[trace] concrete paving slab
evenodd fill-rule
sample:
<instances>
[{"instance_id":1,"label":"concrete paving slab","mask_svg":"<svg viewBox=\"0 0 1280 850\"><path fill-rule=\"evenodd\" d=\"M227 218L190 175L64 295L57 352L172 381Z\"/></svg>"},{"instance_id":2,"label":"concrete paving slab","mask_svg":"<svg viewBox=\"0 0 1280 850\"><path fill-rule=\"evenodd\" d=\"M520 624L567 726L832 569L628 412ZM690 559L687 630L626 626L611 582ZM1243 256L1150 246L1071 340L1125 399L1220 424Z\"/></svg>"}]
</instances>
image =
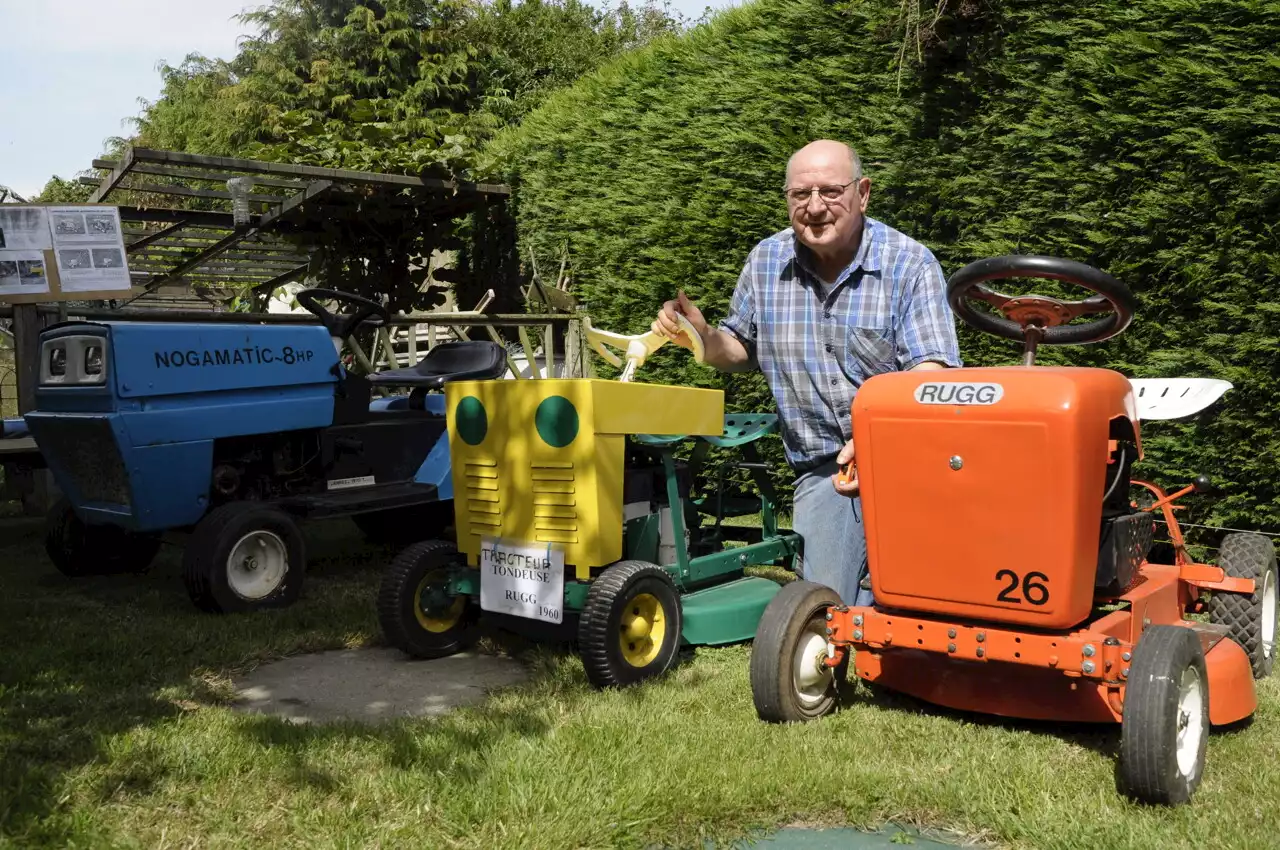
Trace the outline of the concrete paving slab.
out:
<instances>
[{"instance_id":1,"label":"concrete paving slab","mask_svg":"<svg viewBox=\"0 0 1280 850\"><path fill-rule=\"evenodd\" d=\"M377 722L415 716L437 716L457 707L480 701L488 691L522 682L528 675L524 667L513 659L467 652L443 659L413 660L394 648L364 648L301 655L266 664L234 683L238 696L234 706L239 711L277 716L295 723L320 723L346 720Z\"/></svg>"}]
</instances>

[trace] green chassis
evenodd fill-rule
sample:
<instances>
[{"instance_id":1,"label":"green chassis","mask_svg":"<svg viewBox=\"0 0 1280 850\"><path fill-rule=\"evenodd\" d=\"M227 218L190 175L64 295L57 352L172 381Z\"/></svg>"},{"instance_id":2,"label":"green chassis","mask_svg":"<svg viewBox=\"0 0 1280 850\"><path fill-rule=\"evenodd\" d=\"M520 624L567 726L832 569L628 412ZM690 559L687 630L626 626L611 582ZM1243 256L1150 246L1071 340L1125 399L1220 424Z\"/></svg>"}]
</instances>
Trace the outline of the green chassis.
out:
<instances>
[{"instance_id":1,"label":"green chassis","mask_svg":"<svg viewBox=\"0 0 1280 850\"><path fill-rule=\"evenodd\" d=\"M695 500L680 496L675 453L675 446L690 438L686 435L635 435L633 441L661 457L672 518L676 562L661 565L670 573L680 593L684 619L683 642L695 645L717 645L753 639L763 610L781 587L773 580L743 575L747 566L794 564L802 549L802 540L796 533L777 529L777 495L754 443L764 435L778 432L776 414L727 414L723 434L714 437L698 436L688 464L690 476L695 479L712 448L739 449L742 459L717 464L716 492ZM660 518L655 514L625 522L624 558L659 563ZM451 572L447 588L427 588L418 604L428 611L444 601L439 594L479 596L479 573L475 568L462 567ZM725 470L749 469L759 496L725 496ZM591 582L565 578L564 610L580 613L585 603ZM749 528L724 528L725 517L761 514L762 526L758 536ZM723 548L724 540L751 540L760 538L741 547ZM713 525L702 527L702 516L714 517ZM685 528L691 529L689 545L683 544ZM691 555L691 550L707 554Z\"/></svg>"}]
</instances>

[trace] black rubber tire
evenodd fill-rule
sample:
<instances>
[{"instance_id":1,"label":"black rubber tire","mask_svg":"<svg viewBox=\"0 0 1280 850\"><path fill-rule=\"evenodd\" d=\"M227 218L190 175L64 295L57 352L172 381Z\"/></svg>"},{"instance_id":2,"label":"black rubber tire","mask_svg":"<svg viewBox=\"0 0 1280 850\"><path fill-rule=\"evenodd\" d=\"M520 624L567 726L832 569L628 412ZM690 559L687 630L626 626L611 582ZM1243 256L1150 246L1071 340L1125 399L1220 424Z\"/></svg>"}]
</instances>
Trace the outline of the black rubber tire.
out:
<instances>
[{"instance_id":1,"label":"black rubber tire","mask_svg":"<svg viewBox=\"0 0 1280 850\"><path fill-rule=\"evenodd\" d=\"M351 519L369 541L376 544L407 545L420 541L440 538L454 519L453 501L417 505L352 515Z\"/></svg>"},{"instance_id":2,"label":"black rubber tire","mask_svg":"<svg viewBox=\"0 0 1280 850\"><path fill-rule=\"evenodd\" d=\"M248 501L227 503L208 513L196 526L185 547L183 563L185 584L190 597L197 608L212 613L235 613L286 607L298 601L303 588L306 563L305 542L298 525L290 515L271 505ZM286 560L284 576L272 592L258 599L243 598L232 589L228 576L228 561L236 544L246 535L256 531L265 531L276 535L285 546Z\"/></svg>"},{"instance_id":3,"label":"black rubber tire","mask_svg":"<svg viewBox=\"0 0 1280 850\"><path fill-rule=\"evenodd\" d=\"M794 656L800 642L814 623L825 633L827 608L842 604L839 595L831 588L814 582L796 580L784 586L765 608L751 649L750 678L753 699L759 719L770 722L783 723L810 721L832 712L837 704L837 687L847 674L851 650L847 650L844 659L835 669L830 685L815 704L807 705L800 699L794 680Z\"/></svg>"},{"instance_id":4,"label":"black rubber tire","mask_svg":"<svg viewBox=\"0 0 1280 850\"><path fill-rule=\"evenodd\" d=\"M1277 571L1277 559L1274 545L1268 537L1251 533L1232 533L1225 536L1220 550L1219 563L1228 577L1248 578L1256 581L1255 592L1250 595L1220 591L1214 592L1210 598L1208 609L1212 624L1228 625L1230 638L1241 646L1249 656L1255 680L1271 675L1273 669L1277 610L1280 606L1273 606L1271 629L1273 647L1266 647L1263 640L1264 618L1263 589L1268 575L1276 590L1280 592L1280 575Z\"/></svg>"},{"instance_id":5,"label":"black rubber tire","mask_svg":"<svg viewBox=\"0 0 1280 850\"><path fill-rule=\"evenodd\" d=\"M1125 691L1118 773L1120 791L1140 802L1159 805L1176 805L1188 802L1201 781L1209 732L1209 692L1205 658L1198 636L1189 628L1171 625L1153 625L1144 631L1134 649ZM1190 669L1199 676L1201 692L1200 713L1201 734L1194 763L1188 775L1180 770L1177 757L1180 720L1179 702L1183 673Z\"/></svg>"},{"instance_id":6,"label":"black rubber tire","mask_svg":"<svg viewBox=\"0 0 1280 850\"><path fill-rule=\"evenodd\" d=\"M626 560L613 563L592 581L579 621L579 649L589 682L596 688L623 687L665 674L676 664L682 640L683 614L680 596L671 575L660 566L644 561ZM651 595L659 604L663 621L663 637L654 657L642 666L632 665L624 656L622 645L623 617L631 603L643 594Z\"/></svg>"},{"instance_id":7,"label":"black rubber tire","mask_svg":"<svg viewBox=\"0 0 1280 850\"><path fill-rule=\"evenodd\" d=\"M88 524L82 521L75 512L68 498L64 496L57 500L46 515L45 550L53 565L68 578L145 571L157 554L162 544L160 535L131 532L114 526Z\"/></svg>"},{"instance_id":8,"label":"black rubber tire","mask_svg":"<svg viewBox=\"0 0 1280 850\"><path fill-rule=\"evenodd\" d=\"M477 639L480 610L476 601L467 596L457 623L443 632L430 631L418 618L418 589L420 584L434 573L443 578L449 568L463 563L455 546L448 541L429 540L413 544L399 554L385 571L379 590L377 608L380 625L388 644L415 658L441 658L461 652L471 646Z\"/></svg>"}]
</instances>

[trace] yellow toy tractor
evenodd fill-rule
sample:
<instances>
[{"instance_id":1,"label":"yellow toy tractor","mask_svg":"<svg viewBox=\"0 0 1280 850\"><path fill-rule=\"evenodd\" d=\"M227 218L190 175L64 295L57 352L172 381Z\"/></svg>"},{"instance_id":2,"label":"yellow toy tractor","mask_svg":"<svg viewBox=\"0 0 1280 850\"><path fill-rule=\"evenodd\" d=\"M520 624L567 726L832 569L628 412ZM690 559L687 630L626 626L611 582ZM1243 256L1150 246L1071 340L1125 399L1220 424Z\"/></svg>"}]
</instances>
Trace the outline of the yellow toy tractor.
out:
<instances>
[{"instance_id":1,"label":"yellow toy tractor","mask_svg":"<svg viewBox=\"0 0 1280 850\"><path fill-rule=\"evenodd\" d=\"M378 600L379 620L388 642L414 657L442 657L463 650L475 640L481 616L529 636L575 637L590 681L598 687L627 685L670 670L683 645L716 645L752 639L764 609L780 588L775 581L743 574L746 567L763 564L793 566L801 544L797 534L777 529L777 497L754 442L778 428L775 414L725 414L722 391L635 382L635 370L667 340L653 333L625 336L601 331L584 322L587 340L602 357L623 369L620 381L586 378L458 381L445 386L454 494L456 541L428 540L409 546L387 569ZM759 514L761 530L725 527L725 517ZM748 470L753 484L746 493L726 491L738 469ZM702 362L701 339L685 321L697 361ZM713 469L715 484L694 487L702 472ZM730 460L709 460L712 448L729 449ZM675 453L693 441L687 461ZM625 363L605 346L625 350Z\"/></svg>"}]
</instances>

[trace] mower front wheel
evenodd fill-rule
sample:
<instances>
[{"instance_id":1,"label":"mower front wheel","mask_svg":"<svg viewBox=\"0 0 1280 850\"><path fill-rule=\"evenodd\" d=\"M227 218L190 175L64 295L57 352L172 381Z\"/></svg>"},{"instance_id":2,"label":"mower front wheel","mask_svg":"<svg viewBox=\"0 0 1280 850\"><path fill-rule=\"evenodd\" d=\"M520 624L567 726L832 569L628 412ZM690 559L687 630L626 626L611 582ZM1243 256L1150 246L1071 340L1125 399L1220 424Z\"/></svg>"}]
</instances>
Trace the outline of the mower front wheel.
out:
<instances>
[{"instance_id":1,"label":"mower front wheel","mask_svg":"<svg viewBox=\"0 0 1280 850\"><path fill-rule=\"evenodd\" d=\"M1228 636L1243 648L1249 657L1254 677L1260 679L1270 675L1274 666L1274 654L1277 625L1277 594L1280 590L1280 574L1277 570L1277 558L1273 543L1265 536L1253 533L1232 533L1225 536L1220 551L1219 563L1227 577L1254 579L1255 591L1249 595L1220 591L1213 593L1208 604L1211 623L1228 626Z\"/></svg>"},{"instance_id":2,"label":"mower front wheel","mask_svg":"<svg viewBox=\"0 0 1280 850\"><path fill-rule=\"evenodd\" d=\"M213 613L234 613L261 609L286 607L297 601L301 594L305 569L305 548L302 533L291 516L273 506L252 502L232 502L216 508L199 522L187 543L184 554L184 580L191 599L198 608Z\"/></svg>"},{"instance_id":3,"label":"mower front wheel","mask_svg":"<svg viewBox=\"0 0 1280 850\"><path fill-rule=\"evenodd\" d=\"M659 565L637 560L625 560L610 565L591 584L579 621L579 648L588 679L595 688L622 687L665 674L677 661L683 629L683 613L679 594L669 573Z\"/></svg>"},{"instance_id":4,"label":"mower front wheel","mask_svg":"<svg viewBox=\"0 0 1280 850\"><path fill-rule=\"evenodd\" d=\"M429 540L411 545L396 557L384 575L379 592L377 609L381 628L388 643L410 656L429 659L449 656L467 649L478 637L479 608L469 596L448 594L447 587L450 570L463 563L456 547L447 541Z\"/></svg>"},{"instance_id":5,"label":"mower front wheel","mask_svg":"<svg viewBox=\"0 0 1280 850\"><path fill-rule=\"evenodd\" d=\"M828 608L842 604L839 595L827 586L803 580L796 580L784 586L765 608L752 647L750 662L750 679L754 703L760 720L782 723L812 720L830 713L836 707L838 682L846 676L850 650L834 669L824 664L829 655L826 614Z\"/></svg>"},{"instance_id":6,"label":"mower front wheel","mask_svg":"<svg viewBox=\"0 0 1280 850\"><path fill-rule=\"evenodd\" d=\"M46 517L45 550L52 563L60 572L69 577L79 577L145 571L158 553L162 542L159 535L136 533L113 526L88 524L79 518L69 500L64 496L55 502Z\"/></svg>"},{"instance_id":7,"label":"mower front wheel","mask_svg":"<svg viewBox=\"0 0 1280 850\"><path fill-rule=\"evenodd\" d=\"M1198 636L1189 628L1171 625L1152 625L1144 631L1134 649L1124 697L1119 768L1120 790L1138 801L1158 805L1175 805L1188 802L1202 779L1209 731L1209 688L1204 654Z\"/></svg>"}]
</instances>

